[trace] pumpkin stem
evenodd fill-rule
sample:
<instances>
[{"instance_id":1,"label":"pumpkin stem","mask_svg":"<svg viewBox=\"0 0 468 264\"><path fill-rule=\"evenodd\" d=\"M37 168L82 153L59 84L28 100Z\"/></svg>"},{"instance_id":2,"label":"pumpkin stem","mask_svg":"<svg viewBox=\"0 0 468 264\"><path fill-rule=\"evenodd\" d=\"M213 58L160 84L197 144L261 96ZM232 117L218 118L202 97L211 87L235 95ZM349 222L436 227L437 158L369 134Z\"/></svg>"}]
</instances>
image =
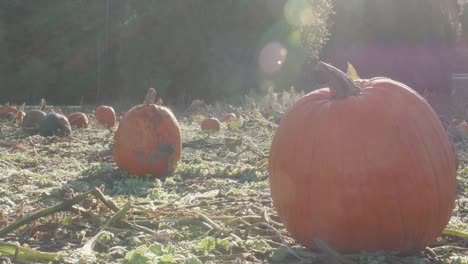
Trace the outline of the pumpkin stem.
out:
<instances>
[{"instance_id":1,"label":"pumpkin stem","mask_svg":"<svg viewBox=\"0 0 468 264\"><path fill-rule=\"evenodd\" d=\"M45 99L43 98L41 98L40 103L40 110L43 111L45 110L46 104Z\"/></svg>"},{"instance_id":2,"label":"pumpkin stem","mask_svg":"<svg viewBox=\"0 0 468 264\"><path fill-rule=\"evenodd\" d=\"M156 92L154 88L150 88L147 93L146 95L145 104L145 105L154 104L156 97Z\"/></svg>"},{"instance_id":3,"label":"pumpkin stem","mask_svg":"<svg viewBox=\"0 0 468 264\"><path fill-rule=\"evenodd\" d=\"M316 67L317 71L323 76L328 84L333 99L344 99L350 96L358 95L361 91L361 89L347 74L335 67L329 64L320 61Z\"/></svg>"}]
</instances>

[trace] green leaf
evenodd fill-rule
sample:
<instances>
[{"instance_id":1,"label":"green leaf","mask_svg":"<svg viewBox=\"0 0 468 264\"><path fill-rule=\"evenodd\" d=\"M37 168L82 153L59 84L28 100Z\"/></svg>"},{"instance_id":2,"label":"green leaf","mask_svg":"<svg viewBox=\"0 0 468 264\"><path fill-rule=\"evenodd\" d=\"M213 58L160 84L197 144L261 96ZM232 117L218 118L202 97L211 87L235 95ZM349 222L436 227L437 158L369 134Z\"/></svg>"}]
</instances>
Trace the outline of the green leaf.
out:
<instances>
[{"instance_id":1,"label":"green leaf","mask_svg":"<svg viewBox=\"0 0 468 264\"><path fill-rule=\"evenodd\" d=\"M219 250L224 251L228 251L230 250L232 246L231 242L231 238L229 236L228 238L220 239L217 240L216 247Z\"/></svg>"},{"instance_id":2,"label":"green leaf","mask_svg":"<svg viewBox=\"0 0 468 264\"><path fill-rule=\"evenodd\" d=\"M265 240L261 239L250 239L245 242L246 247L250 249L251 250L262 253L266 253L271 250L272 250L272 248Z\"/></svg>"},{"instance_id":3,"label":"green leaf","mask_svg":"<svg viewBox=\"0 0 468 264\"><path fill-rule=\"evenodd\" d=\"M155 256L149 252L148 253L148 248L144 247L146 246L141 246L136 249L131 251L127 253L124 259L125 263L138 264L146 264L157 263Z\"/></svg>"},{"instance_id":4,"label":"green leaf","mask_svg":"<svg viewBox=\"0 0 468 264\"><path fill-rule=\"evenodd\" d=\"M158 263L169 264L177 263L177 262L173 255L164 255L160 258L159 259Z\"/></svg>"},{"instance_id":5,"label":"green leaf","mask_svg":"<svg viewBox=\"0 0 468 264\"><path fill-rule=\"evenodd\" d=\"M206 237L208 238L204 238L200 243L201 248L202 248L205 253L209 253L215 250L216 244L216 239L212 237Z\"/></svg>"},{"instance_id":6,"label":"green leaf","mask_svg":"<svg viewBox=\"0 0 468 264\"><path fill-rule=\"evenodd\" d=\"M60 221L61 225L65 226L69 226L71 224L72 220L72 216L67 216L65 217Z\"/></svg>"},{"instance_id":7,"label":"green leaf","mask_svg":"<svg viewBox=\"0 0 468 264\"><path fill-rule=\"evenodd\" d=\"M192 256L192 257L187 258L184 263L185 264L202 264L202 263L196 256Z\"/></svg>"},{"instance_id":8,"label":"green leaf","mask_svg":"<svg viewBox=\"0 0 468 264\"><path fill-rule=\"evenodd\" d=\"M238 128L242 127L244 119L242 118L240 118L236 120L231 122L227 123L227 127L230 129L240 129Z\"/></svg>"},{"instance_id":9,"label":"green leaf","mask_svg":"<svg viewBox=\"0 0 468 264\"><path fill-rule=\"evenodd\" d=\"M114 236L114 234L110 232L107 231L103 231L100 236L99 239L99 241L105 244L106 243L112 240Z\"/></svg>"},{"instance_id":10,"label":"green leaf","mask_svg":"<svg viewBox=\"0 0 468 264\"><path fill-rule=\"evenodd\" d=\"M149 247L149 250L153 253L158 256L162 256L165 252L164 250L164 246L161 244L157 242L153 244Z\"/></svg>"},{"instance_id":11,"label":"green leaf","mask_svg":"<svg viewBox=\"0 0 468 264\"><path fill-rule=\"evenodd\" d=\"M275 262L284 262L284 261L288 256L290 254L286 247L282 246L274 250L270 256L270 259Z\"/></svg>"}]
</instances>

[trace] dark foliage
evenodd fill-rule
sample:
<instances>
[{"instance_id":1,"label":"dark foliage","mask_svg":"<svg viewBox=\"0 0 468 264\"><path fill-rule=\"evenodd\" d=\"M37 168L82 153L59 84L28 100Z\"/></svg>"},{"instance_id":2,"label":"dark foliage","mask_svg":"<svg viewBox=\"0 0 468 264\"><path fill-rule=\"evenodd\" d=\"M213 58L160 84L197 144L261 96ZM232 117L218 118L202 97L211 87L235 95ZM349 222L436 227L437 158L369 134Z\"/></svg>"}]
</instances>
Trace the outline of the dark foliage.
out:
<instances>
[{"instance_id":1,"label":"dark foliage","mask_svg":"<svg viewBox=\"0 0 468 264\"><path fill-rule=\"evenodd\" d=\"M378 76L386 76L405 83L420 92L427 90L445 93L449 92L450 82L450 74L458 67L455 53L457 16L459 11L457 0L413 0L409 1L393 0L333 0L336 10L336 14L333 18L334 22L332 37L322 54L322 59L345 70L347 60L355 66L362 77L366 78Z\"/></svg>"},{"instance_id":2,"label":"dark foliage","mask_svg":"<svg viewBox=\"0 0 468 264\"><path fill-rule=\"evenodd\" d=\"M196 98L202 97L209 101L227 98L240 99L243 95L260 86L257 57L261 48L269 41L284 41L292 29L283 19L283 7L286 0L238 0L234 1L180 0L105 0L101 1L87 0L21 0L13 1L5 0L0 3L0 73L1 101L23 102L34 103L42 96L52 103L84 104L134 100L140 98L149 87L155 87L162 98L168 103L184 104ZM297 51L288 54L293 57L302 58L294 70L299 70L304 56L302 49L294 47ZM294 80L293 76L280 85L288 87Z\"/></svg>"},{"instance_id":3,"label":"dark foliage","mask_svg":"<svg viewBox=\"0 0 468 264\"><path fill-rule=\"evenodd\" d=\"M8 102L33 104L43 97L53 104L95 104L137 101L149 87L154 87L167 105L187 105L195 98L202 98L209 102L219 100L234 103L241 101L244 94L266 92L270 86L280 90L295 86L297 90L309 91L316 88L313 72L315 58L328 37L326 22L331 6L327 0L137 0L2 0L0 4L0 103ZM363 77L383 75L405 82L417 89L446 89L452 66L455 34L447 8L449 1L427 0L402 1L398 0L334 0L335 10L331 39L321 57L343 69L346 61L351 61ZM313 17L317 19L304 26L304 16L294 12L307 4L312 5ZM265 61L273 72L263 71L261 57L264 51L277 52Z\"/></svg>"}]
</instances>

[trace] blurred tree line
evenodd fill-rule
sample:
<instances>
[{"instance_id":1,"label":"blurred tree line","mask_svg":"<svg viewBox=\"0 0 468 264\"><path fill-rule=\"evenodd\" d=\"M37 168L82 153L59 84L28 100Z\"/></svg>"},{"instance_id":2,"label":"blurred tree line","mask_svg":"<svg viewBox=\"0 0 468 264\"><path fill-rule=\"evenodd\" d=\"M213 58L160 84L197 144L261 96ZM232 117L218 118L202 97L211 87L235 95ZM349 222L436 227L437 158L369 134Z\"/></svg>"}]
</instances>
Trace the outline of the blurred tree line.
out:
<instances>
[{"instance_id":1,"label":"blurred tree line","mask_svg":"<svg viewBox=\"0 0 468 264\"><path fill-rule=\"evenodd\" d=\"M344 69L346 61L352 62L363 77L383 75L405 82L417 90L446 90L455 59L454 48L457 33L459 8L455 0L331 0L305 0L55 0L1 0L0 5L0 101L35 104L42 96L53 104L89 104L142 99L148 87L154 87L165 101L172 104L186 104L197 98L234 102L242 100L244 94L263 91L264 86L274 85L276 89L288 89L293 86L300 90L311 90L317 85L313 70L317 56ZM278 63L284 68L273 74L259 72L259 57L270 42L280 42L284 48L279 51ZM309 4L309 12L292 12ZM330 39L323 50L321 48L328 38L330 29ZM299 25L287 20L292 20L299 20ZM329 17L333 8L334 15Z\"/></svg>"},{"instance_id":2,"label":"blurred tree line","mask_svg":"<svg viewBox=\"0 0 468 264\"><path fill-rule=\"evenodd\" d=\"M241 99L243 95L258 86L258 56L264 32L269 31L274 24L283 23L282 30L269 38L281 37L288 30L282 21L285 0L135 0L2 0L0 4L0 101L36 103L42 97L53 103L79 104L83 100L85 104L135 99L142 100L148 87L155 87L162 98L167 102L183 104L200 97L207 100L232 99Z\"/></svg>"}]
</instances>

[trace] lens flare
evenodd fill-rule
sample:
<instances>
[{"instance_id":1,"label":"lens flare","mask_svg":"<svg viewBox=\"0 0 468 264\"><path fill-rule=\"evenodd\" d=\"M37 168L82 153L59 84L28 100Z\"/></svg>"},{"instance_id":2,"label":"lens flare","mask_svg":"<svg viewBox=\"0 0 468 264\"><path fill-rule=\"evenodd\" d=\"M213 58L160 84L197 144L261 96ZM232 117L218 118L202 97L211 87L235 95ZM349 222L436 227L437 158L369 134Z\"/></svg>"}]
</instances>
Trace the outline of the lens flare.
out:
<instances>
[{"instance_id":1,"label":"lens flare","mask_svg":"<svg viewBox=\"0 0 468 264\"><path fill-rule=\"evenodd\" d=\"M259 65L261 72L267 74L271 74L276 72L280 70L286 59L287 55L287 50L281 43L277 42L271 42L264 46L260 53L259 58Z\"/></svg>"}]
</instances>

